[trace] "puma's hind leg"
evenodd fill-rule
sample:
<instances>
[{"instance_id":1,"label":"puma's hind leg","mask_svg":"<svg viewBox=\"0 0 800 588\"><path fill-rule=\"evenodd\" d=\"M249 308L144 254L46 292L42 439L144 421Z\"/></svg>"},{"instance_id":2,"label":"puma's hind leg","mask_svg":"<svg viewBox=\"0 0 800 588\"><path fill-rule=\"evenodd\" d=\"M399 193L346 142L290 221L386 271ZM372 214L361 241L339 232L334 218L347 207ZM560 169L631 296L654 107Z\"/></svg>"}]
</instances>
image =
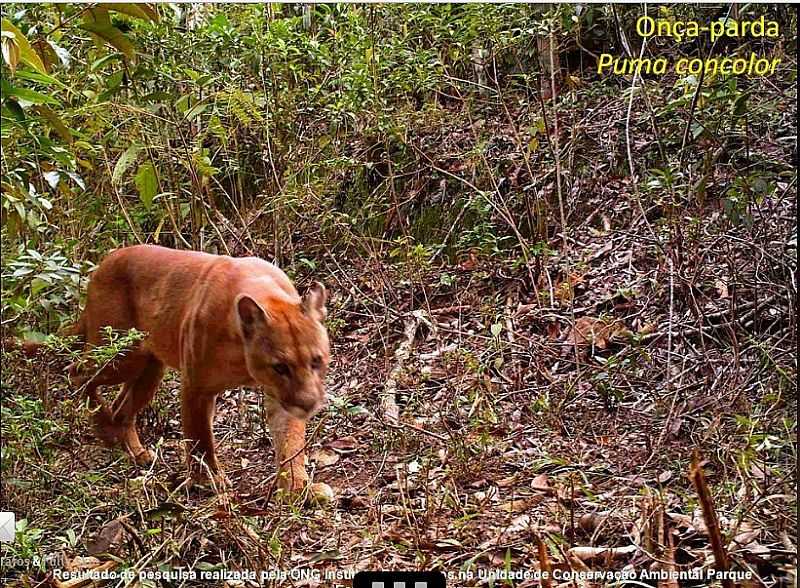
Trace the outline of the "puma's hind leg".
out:
<instances>
[{"instance_id":1,"label":"puma's hind leg","mask_svg":"<svg viewBox=\"0 0 800 588\"><path fill-rule=\"evenodd\" d=\"M69 368L70 383L80 391L84 391L88 397L97 436L106 443L112 444L117 443L123 431L114 421L113 408L107 404L97 389L102 386L110 386L134 382L145 368L152 356L138 345L107 362L94 359L92 351L109 343L107 329L111 328L116 332L126 332L137 324L128 298L129 290L112 281L102 279L102 273L98 271L92 276L87 291L87 302L78 324L84 339L84 350L81 359ZM127 396L130 386L126 385L121 393L123 398Z\"/></svg>"},{"instance_id":2,"label":"puma's hind leg","mask_svg":"<svg viewBox=\"0 0 800 588\"><path fill-rule=\"evenodd\" d=\"M109 406L103 398L98 389L102 386L110 386L125 384L114 405L120 405L129 394L133 384L143 372L148 365L152 356L148 353L140 351L132 351L123 357L112 361L98 370L86 365L73 367L70 371L70 380L79 391L84 390L89 399L89 407L93 414L92 418L97 437L107 444L114 445L121 442L126 433L127 427L114 418L114 406Z\"/></svg>"},{"instance_id":3,"label":"puma's hind leg","mask_svg":"<svg viewBox=\"0 0 800 588\"><path fill-rule=\"evenodd\" d=\"M118 433L117 440L127 451L138 465L145 465L151 462L154 457L153 453L142 445L136 429L136 415L151 402L163 377L165 369L163 363L152 356L148 362L136 378L127 382L116 399L111 409L113 423L117 428Z\"/></svg>"}]
</instances>

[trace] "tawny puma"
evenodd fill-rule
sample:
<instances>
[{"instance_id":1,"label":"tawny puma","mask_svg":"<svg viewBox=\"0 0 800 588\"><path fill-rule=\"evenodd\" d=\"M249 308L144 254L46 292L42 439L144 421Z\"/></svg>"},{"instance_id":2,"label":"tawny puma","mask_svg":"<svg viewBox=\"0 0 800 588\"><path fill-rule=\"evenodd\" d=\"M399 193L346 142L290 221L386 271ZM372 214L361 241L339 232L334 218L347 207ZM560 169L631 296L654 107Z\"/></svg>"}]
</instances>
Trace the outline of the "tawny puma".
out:
<instances>
[{"instance_id":1,"label":"tawny puma","mask_svg":"<svg viewBox=\"0 0 800 588\"><path fill-rule=\"evenodd\" d=\"M329 362L329 340L324 326L326 291L316 282L302 300L287 276L275 265L254 257L236 258L143 245L119 249L106 256L89 280L86 307L72 331L83 339L85 351L104 343L106 326L122 332L134 328L146 334L136 347L108 365L72 368L72 382L85 388L95 411L97 434L106 442L120 444L139 465L152 461L154 455L142 445L135 426L136 416L153 398L167 366L181 372L181 418L184 438L188 441L190 473L202 477L206 465L216 482L226 481L216 456L212 428L217 394L237 386L261 386L266 396L281 486L290 491L301 491L309 480L304 466L305 422L324 404L324 378ZM99 386L125 384L111 406L107 406L96 390ZM312 494L330 495L330 489L322 483L311 488Z\"/></svg>"}]
</instances>

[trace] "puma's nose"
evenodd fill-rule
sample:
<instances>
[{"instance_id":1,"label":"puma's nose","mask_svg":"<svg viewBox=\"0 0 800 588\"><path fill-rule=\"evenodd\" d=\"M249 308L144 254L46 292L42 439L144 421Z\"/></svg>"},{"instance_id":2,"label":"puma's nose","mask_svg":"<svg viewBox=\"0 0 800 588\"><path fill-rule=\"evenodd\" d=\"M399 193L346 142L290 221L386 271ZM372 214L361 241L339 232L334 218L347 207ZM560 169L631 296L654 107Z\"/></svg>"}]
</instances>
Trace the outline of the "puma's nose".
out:
<instances>
[{"instance_id":1,"label":"puma's nose","mask_svg":"<svg viewBox=\"0 0 800 588\"><path fill-rule=\"evenodd\" d=\"M295 417L307 420L320 408L322 403L317 399L311 396L301 396L293 399L292 403L284 406L287 411Z\"/></svg>"},{"instance_id":2,"label":"puma's nose","mask_svg":"<svg viewBox=\"0 0 800 588\"><path fill-rule=\"evenodd\" d=\"M296 418L303 420L309 420L313 414L297 406L284 406L284 408L288 413Z\"/></svg>"},{"instance_id":3,"label":"puma's nose","mask_svg":"<svg viewBox=\"0 0 800 588\"><path fill-rule=\"evenodd\" d=\"M315 397L309 396L305 396L298 399L297 405L307 413L314 413L319 408L321 404L319 400Z\"/></svg>"}]
</instances>

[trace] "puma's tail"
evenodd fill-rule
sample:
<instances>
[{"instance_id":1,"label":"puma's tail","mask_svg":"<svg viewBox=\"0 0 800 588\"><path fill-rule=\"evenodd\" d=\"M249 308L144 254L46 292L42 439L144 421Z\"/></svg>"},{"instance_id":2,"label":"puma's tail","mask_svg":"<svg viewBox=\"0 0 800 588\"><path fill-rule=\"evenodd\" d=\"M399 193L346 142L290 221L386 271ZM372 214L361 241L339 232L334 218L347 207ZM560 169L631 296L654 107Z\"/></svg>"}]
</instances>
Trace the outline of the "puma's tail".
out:
<instances>
[{"instance_id":1,"label":"puma's tail","mask_svg":"<svg viewBox=\"0 0 800 588\"><path fill-rule=\"evenodd\" d=\"M78 339L74 344L74 349L80 349L83 345L83 341L85 338L85 319L83 313L78 321L59 330L58 335L61 337L78 337ZM31 341L22 341L17 343L27 357L34 357L44 345L43 343Z\"/></svg>"},{"instance_id":2,"label":"puma's tail","mask_svg":"<svg viewBox=\"0 0 800 588\"><path fill-rule=\"evenodd\" d=\"M110 409L97 391L96 386L88 386L87 391L92 408L99 409L95 416L97 426L100 430L103 425L112 422ZM85 314L82 314L78 321L59 330L58 337L77 337L76 341L70 346L77 351L82 348L86 338ZM31 341L21 341L15 338L11 344L21 349L26 356L30 358L36 357L40 350L44 347L44 343ZM81 373L78 367L78 361L67 366L66 371L70 382L75 388L80 388L85 384L87 379Z\"/></svg>"}]
</instances>

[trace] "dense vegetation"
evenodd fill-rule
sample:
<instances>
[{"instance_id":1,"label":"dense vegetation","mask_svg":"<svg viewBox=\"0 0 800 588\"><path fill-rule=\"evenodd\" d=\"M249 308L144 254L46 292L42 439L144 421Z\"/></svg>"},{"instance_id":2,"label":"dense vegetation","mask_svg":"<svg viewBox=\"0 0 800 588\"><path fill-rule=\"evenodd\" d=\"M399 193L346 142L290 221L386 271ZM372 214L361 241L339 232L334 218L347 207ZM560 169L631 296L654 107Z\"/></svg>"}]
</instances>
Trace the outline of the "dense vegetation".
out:
<instances>
[{"instance_id":1,"label":"dense vegetation","mask_svg":"<svg viewBox=\"0 0 800 588\"><path fill-rule=\"evenodd\" d=\"M594 558L571 548L600 545L639 549L604 555L601 567L704 564L711 550L687 471L694 448L704 460L734 567L753 570L768 585L785 585L796 566L796 98L796 13L781 6L660 6L649 13L670 20L767 17L780 23L779 38L650 38L644 47L634 28L640 5L281 5L5 4L3 8L2 145L3 505L28 515L18 543L2 552L24 557L64 550L65 557L111 552L120 567L336 567L524 568L544 565L532 537L542 538L553 565L580 569ZM13 337L41 338L75 317L89 272L109 249L143 242L274 260L303 287L313 275L334 291L329 324L334 346L330 409L313 427L317 477L333 482L342 498L335 504L312 512L263 500L264 480L273 474L255 393L232 393L221 402L218 431L237 488L238 510L221 516L211 498L175 494L166 479L180 473L176 394L164 390L142 425L162 455L156 468L142 472L93 443L83 400L70 392L62 376L66 352L30 360L6 343ZM763 55L782 58L773 76L597 76L597 53L634 56ZM390 389L404 416L399 426L382 427L383 392ZM117 520L120 547L91 548L98 533ZM410 359L394 353L405 342L415 347Z\"/></svg>"}]
</instances>

